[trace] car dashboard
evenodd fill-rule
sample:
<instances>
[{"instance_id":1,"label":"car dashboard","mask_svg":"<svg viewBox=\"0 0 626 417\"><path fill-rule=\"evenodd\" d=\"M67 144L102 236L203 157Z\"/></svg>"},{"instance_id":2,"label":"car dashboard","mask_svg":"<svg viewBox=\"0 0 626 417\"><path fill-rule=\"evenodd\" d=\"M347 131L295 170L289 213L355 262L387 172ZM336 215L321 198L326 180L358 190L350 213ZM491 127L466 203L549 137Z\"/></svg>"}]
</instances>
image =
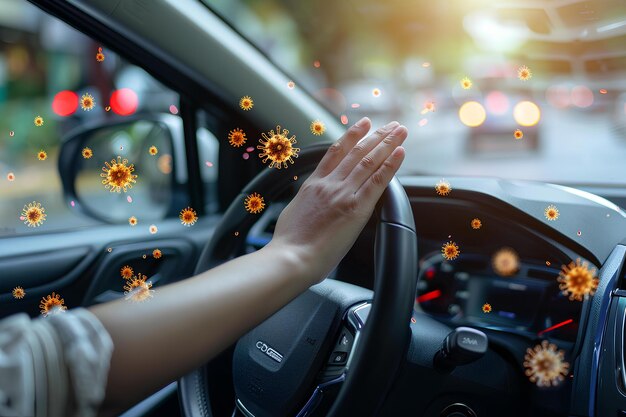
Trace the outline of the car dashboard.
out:
<instances>
[{"instance_id":1,"label":"car dashboard","mask_svg":"<svg viewBox=\"0 0 626 417\"><path fill-rule=\"evenodd\" d=\"M483 415L500 415L506 409L511 416L568 416L573 409L581 413L593 405L596 385L588 370L601 365L590 340L602 322L591 317L599 308L594 301L611 293L602 278L605 265L626 237L626 216L621 209L605 200L568 188L545 184L489 179L451 179L451 193L439 196L435 189L436 177L409 177L402 180L413 211L418 242L417 288L411 325L414 330L414 339L407 355L412 366L402 370L397 382L397 390L389 395L388 415L409 415L438 416L441 410L436 401L422 404L419 396L406 406L406 399L417 389L424 391L424 398L463 398L459 392L474 392L463 399ZM489 337L490 354L476 364L461 367L447 376L440 376L432 367L433 353L441 347L441 336L460 325L482 330ZM374 215L347 255L330 277L372 289L374 278L374 247L376 220ZM566 364L561 375L549 380L536 379L528 364L530 355L543 344L556 352ZM257 249L269 241L277 218L284 204L272 205L251 230L248 237L249 251ZM581 266L595 278L600 295L592 296L596 287L584 289L588 295L569 290L563 278L574 267ZM545 211L551 206L559 209L559 215L553 220ZM495 381L506 381L505 388ZM583 395L571 395L581 390Z\"/></svg>"}]
</instances>

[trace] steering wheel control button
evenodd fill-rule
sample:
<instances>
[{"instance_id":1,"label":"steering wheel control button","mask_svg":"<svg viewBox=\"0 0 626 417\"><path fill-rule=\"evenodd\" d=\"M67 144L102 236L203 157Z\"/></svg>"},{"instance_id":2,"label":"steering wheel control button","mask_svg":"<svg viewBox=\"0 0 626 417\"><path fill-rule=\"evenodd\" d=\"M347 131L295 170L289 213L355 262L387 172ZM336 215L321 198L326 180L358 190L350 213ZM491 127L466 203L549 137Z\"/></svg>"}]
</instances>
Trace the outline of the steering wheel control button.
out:
<instances>
[{"instance_id":1,"label":"steering wheel control button","mask_svg":"<svg viewBox=\"0 0 626 417\"><path fill-rule=\"evenodd\" d=\"M448 406L440 412L440 417L477 417L477 415L471 408L464 404L460 403L455 403Z\"/></svg>"},{"instance_id":2,"label":"steering wheel control button","mask_svg":"<svg viewBox=\"0 0 626 417\"><path fill-rule=\"evenodd\" d=\"M488 346L488 339L485 333L469 327L458 327L453 331L444 339L442 348L436 354L434 358L435 366L439 369L448 372L452 370L456 367L470 363L480 358L486 353Z\"/></svg>"},{"instance_id":3,"label":"steering wheel control button","mask_svg":"<svg viewBox=\"0 0 626 417\"><path fill-rule=\"evenodd\" d=\"M330 359L329 364L336 365L345 365L347 360L347 352L333 352Z\"/></svg>"},{"instance_id":4,"label":"steering wheel control button","mask_svg":"<svg viewBox=\"0 0 626 417\"><path fill-rule=\"evenodd\" d=\"M354 340L354 336L352 335L350 331L345 328L344 327L340 333L340 336L335 346L334 351L343 352L350 352L352 348Z\"/></svg>"}]
</instances>

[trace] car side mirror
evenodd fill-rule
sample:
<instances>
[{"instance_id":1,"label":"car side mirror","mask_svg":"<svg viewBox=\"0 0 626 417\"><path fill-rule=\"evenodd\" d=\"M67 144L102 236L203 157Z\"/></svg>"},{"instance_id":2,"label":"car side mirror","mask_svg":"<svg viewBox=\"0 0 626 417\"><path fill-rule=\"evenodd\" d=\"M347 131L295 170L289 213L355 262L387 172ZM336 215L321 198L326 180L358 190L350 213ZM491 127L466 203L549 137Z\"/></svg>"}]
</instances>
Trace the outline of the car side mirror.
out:
<instances>
[{"instance_id":1,"label":"car side mirror","mask_svg":"<svg viewBox=\"0 0 626 417\"><path fill-rule=\"evenodd\" d=\"M167 114L136 115L116 122L85 127L70 133L63 141L59 156L59 170L65 198L72 208L101 221L111 223L126 223L133 215L141 223L159 220L177 212L181 201L185 201L184 187L187 179L184 148L183 122L179 117ZM119 163L132 168L132 177L127 181L123 178L108 175L110 168ZM117 186L126 184L125 190Z\"/></svg>"}]
</instances>

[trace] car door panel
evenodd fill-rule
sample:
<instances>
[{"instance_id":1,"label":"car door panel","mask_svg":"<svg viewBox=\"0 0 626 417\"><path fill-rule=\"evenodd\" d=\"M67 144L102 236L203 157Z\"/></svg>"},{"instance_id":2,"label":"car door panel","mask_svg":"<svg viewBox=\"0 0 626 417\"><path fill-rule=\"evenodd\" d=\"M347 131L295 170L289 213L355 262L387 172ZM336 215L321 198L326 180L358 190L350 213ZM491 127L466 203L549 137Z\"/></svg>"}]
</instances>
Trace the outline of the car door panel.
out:
<instances>
[{"instance_id":1,"label":"car door panel","mask_svg":"<svg viewBox=\"0 0 626 417\"><path fill-rule=\"evenodd\" d=\"M0 318L19 312L26 312L33 317L39 314L39 303L41 298L53 292L60 294L68 308L86 306L123 297L124 280L120 275L121 266L129 265L138 273L146 275L153 284L153 288L191 276L200 252L210 237L220 216L201 217L193 227L184 227L177 218L157 222L158 233L151 235L146 224L133 227L125 225L105 225L68 232L18 236L0 240L0 289ZM24 299L15 299L10 292L17 286L21 286L26 292ZM152 252L158 248L162 253L161 259L154 259Z\"/></svg>"}]
</instances>

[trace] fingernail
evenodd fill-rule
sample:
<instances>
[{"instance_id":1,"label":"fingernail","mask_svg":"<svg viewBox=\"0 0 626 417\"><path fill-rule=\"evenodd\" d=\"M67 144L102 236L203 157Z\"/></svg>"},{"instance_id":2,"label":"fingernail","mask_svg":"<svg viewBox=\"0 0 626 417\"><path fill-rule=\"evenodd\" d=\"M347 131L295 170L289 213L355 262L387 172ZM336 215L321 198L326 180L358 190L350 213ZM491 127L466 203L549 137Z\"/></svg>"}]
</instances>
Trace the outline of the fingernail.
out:
<instances>
[{"instance_id":1,"label":"fingernail","mask_svg":"<svg viewBox=\"0 0 626 417\"><path fill-rule=\"evenodd\" d=\"M355 126L360 127L364 126L369 120L369 118L367 117L363 117L363 118L359 120L359 121L355 123Z\"/></svg>"},{"instance_id":2,"label":"fingernail","mask_svg":"<svg viewBox=\"0 0 626 417\"><path fill-rule=\"evenodd\" d=\"M384 126L385 129L390 129L400 124L396 121L393 121Z\"/></svg>"}]
</instances>

